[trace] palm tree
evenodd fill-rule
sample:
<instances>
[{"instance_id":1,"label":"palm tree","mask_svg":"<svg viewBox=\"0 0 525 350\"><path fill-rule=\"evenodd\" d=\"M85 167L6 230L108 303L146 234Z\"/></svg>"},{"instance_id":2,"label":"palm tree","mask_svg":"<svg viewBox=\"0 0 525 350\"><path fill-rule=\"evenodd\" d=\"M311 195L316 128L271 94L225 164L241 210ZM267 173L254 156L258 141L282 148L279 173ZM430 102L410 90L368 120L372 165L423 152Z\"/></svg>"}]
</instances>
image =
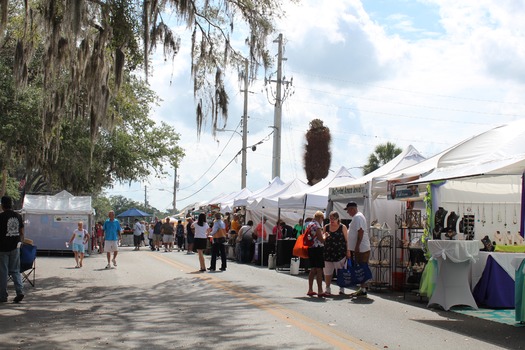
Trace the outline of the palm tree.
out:
<instances>
[{"instance_id":1,"label":"palm tree","mask_svg":"<svg viewBox=\"0 0 525 350\"><path fill-rule=\"evenodd\" d=\"M402 152L402 148L397 147L394 143L388 142L385 144L381 144L376 146L374 153L370 154L368 158L368 162L363 168L363 175L370 173L375 170L382 166L394 158Z\"/></svg>"}]
</instances>

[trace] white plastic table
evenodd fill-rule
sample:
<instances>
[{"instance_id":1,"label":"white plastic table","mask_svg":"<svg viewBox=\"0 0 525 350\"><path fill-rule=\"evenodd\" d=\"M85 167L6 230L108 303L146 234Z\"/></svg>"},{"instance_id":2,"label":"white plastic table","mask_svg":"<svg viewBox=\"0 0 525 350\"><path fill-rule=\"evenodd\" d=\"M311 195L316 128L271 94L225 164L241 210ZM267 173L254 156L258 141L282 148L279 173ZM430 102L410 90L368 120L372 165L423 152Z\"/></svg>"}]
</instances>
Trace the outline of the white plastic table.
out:
<instances>
[{"instance_id":1,"label":"white plastic table","mask_svg":"<svg viewBox=\"0 0 525 350\"><path fill-rule=\"evenodd\" d=\"M438 264L438 271L435 289L429 301L428 306L435 304L439 305L447 310L456 305L466 305L476 309L478 308L471 291L470 283L471 263L476 260L479 252L479 241L455 240L428 240L428 246L433 258L437 260Z\"/></svg>"}]
</instances>

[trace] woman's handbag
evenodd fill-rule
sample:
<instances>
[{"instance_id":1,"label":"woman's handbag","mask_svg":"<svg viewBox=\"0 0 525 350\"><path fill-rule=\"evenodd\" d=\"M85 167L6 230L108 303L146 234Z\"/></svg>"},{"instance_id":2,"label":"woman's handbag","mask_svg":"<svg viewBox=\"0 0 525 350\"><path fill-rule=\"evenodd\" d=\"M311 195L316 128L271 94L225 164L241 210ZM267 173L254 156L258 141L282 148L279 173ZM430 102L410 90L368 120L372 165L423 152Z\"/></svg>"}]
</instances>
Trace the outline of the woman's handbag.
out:
<instances>
[{"instance_id":1,"label":"woman's handbag","mask_svg":"<svg viewBox=\"0 0 525 350\"><path fill-rule=\"evenodd\" d=\"M294 246L292 254L294 256L306 259L308 258L308 247L305 243L306 235L305 233L298 237Z\"/></svg>"},{"instance_id":2,"label":"woman's handbag","mask_svg":"<svg viewBox=\"0 0 525 350\"><path fill-rule=\"evenodd\" d=\"M352 287L362 283L366 282L372 278L372 273L367 263L357 263L348 258L344 268L337 270L337 285L344 288Z\"/></svg>"}]
</instances>

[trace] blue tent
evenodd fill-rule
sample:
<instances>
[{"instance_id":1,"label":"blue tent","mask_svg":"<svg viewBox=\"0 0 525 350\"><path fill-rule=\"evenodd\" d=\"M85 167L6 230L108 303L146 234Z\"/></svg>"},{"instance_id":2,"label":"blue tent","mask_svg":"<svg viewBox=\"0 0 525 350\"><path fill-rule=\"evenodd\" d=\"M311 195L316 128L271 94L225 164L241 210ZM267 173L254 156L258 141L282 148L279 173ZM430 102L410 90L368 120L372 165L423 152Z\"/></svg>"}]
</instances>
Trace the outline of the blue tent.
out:
<instances>
[{"instance_id":1,"label":"blue tent","mask_svg":"<svg viewBox=\"0 0 525 350\"><path fill-rule=\"evenodd\" d=\"M121 218L128 217L149 217L153 215L144 212L140 210L135 208L131 208L122 213L116 216Z\"/></svg>"}]
</instances>

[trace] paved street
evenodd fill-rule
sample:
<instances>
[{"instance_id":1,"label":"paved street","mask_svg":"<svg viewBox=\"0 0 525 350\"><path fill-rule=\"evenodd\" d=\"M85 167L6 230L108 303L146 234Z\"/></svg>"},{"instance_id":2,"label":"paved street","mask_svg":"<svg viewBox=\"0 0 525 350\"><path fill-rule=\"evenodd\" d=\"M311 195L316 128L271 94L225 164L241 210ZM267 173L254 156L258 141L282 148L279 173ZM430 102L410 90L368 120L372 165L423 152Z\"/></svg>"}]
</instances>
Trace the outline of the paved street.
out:
<instances>
[{"instance_id":1,"label":"paved street","mask_svg":"<svg viewBox=\"0 0 525 350\"><path fill-rule=\"evenodd\" d=\"M87 258L83 268L75 270L73 257L37 257L36 287L26 286L26 299L20 304L0 304L0 349L7 349L255 349L477 349L524 349L525 328L509 326L440 310L426 308L426 304L412 295L404 302L402 295L388 292L370 293L368 298L355 301L339 297L327 299L306 297L307 284L306 275L292 276L287 272L229 262L227 272L199 273L197 255L187 255L182 252L152 252L146 249L137 252L125 246L118 255L118 268L106 270L105 255L93 255ZM10 301L15 293L10 284Z\"/></svg>"}]
</instances>

